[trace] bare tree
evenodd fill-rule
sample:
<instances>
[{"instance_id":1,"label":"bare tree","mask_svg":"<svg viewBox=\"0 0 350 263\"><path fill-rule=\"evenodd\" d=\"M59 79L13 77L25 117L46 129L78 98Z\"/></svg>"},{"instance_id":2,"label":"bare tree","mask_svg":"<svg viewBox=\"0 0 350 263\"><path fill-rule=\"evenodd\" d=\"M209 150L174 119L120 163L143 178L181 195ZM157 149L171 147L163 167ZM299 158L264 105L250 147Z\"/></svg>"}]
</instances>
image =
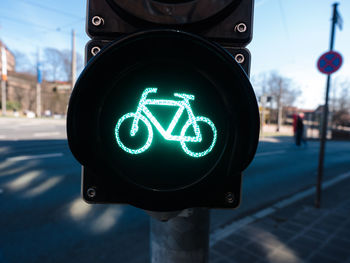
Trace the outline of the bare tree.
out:
<instances>
[{"instance_id":1,"label":"bare tree","mask_svg":"<svg viewBox=\"0 0 350 263\"><path fill-rule=\"evenodd\" d=\"M47 48L44 50L43 63L43 69L45 78L51 81L58 80L64 80L64 73L62 73L64 66L62 52L57 49L53 48Z\"/></svg>"},{"instance_id":2,"label":"bare tree","mask_svg":"<svg viewBox=\"0 0 350 263\"><path fill-rule=\"evenodd\" d=\"M60 50L53 48L46 48L44 51L44 61L43 66L46 79L52 81L56 80L67 81L71 80L71 65L72 55L70 50ZM82 69L83 65L83 60L81 55L78 53L76 54L77 64L77 70L78 72Z\"/></svg>"},{"instance_id":3,"label":"bare tree","mask_svg":"<svg viewBox=\"0 0 350 263\"><path fill-rule=\"evenodd\" d=\"M63 69L65 76L65 80L70 81L71 79L71 75L72 57L72 51L67 49L60 52L62 53L63 65ZM83 66L83 61L82 56L78 53L76 53L76 71L79 72L82 70Z\"/></svg>"},{"instance_id":4,"label":"bare tree","mask_svg":"<svg viewBox=\"0 0 350 263\"><path fill-rule=\"evenodd\" d=\"M350 89L350 81L347 79L341 79L337 78L336 80L335 78L334 84L332 88L334 87L335 91L334 104L334 109L337 110L349 110L350 108L350 93L349 95Z\"/></svg>"},{"instance_id":5,"label":"bare tree","mask_svg":"<svg viewBox=\"0 0 350 263\"><path fill-rule=\"evenodd\" d=\"M16 62L15 67L15 71L18 72L22 73L35 74L36 72L36 68L35 66L26 54L20 51L15 50L13 52L15 59Z\"/></svg>"},{"instance_id":6,"label":"bare tree","mask_svg":"<svg viewBox=\"0 0 350 263\"><path fill-rule=\"evenodd\" d=\"M270 72L264 73L254 78L253 82L259 87L258 92L262 95L266 96L271 96L277 108L277 131L279 131L282 123L282 115L283 107L292 106L301 92L300 92L299 88L295 85L291 79L285 77L274 71Z\"/></svg>"},{"instance_id":7,"label":"bare tree","mask_svg":"<svg viewBox=\"0 0 350 263\"><path fill-rule=\"evenodd\" d=\"M342 79L338 78L334 80L334 84L332 85L333 93L333 97L331 101L332 105L332 119L333 125L338 126L350 126L350 81L347 79Z\"/></svg>"}]
</instances>

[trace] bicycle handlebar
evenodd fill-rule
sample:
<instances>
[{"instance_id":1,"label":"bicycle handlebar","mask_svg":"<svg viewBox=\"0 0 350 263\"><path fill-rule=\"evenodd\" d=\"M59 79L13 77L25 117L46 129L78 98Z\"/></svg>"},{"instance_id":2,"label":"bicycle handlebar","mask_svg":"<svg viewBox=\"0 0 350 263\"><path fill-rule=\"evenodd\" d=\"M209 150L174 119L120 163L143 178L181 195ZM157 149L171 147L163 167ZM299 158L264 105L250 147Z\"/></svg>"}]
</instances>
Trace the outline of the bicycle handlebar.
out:
<instances>
[{"instance_id":1,"label":"bicycle handlebar","mask_svg":"<svg viewBox=\"0 0 350 263\"><path fill-rule=\"evenodd\" d=\"M176 96L184 99L193 100L196 98L194 97L196 96L187 94L181 93L183 94L178 93L174 93L174 96Z\"/></svg>"}]
</instances>

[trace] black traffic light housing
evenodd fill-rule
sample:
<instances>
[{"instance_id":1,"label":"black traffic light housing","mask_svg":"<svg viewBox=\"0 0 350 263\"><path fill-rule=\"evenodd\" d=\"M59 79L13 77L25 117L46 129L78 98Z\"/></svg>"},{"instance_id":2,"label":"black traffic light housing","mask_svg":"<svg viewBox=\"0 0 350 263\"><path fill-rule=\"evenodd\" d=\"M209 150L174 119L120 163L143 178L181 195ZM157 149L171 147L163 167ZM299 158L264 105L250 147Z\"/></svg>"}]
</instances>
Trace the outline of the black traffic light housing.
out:
<instances>
[{"instance_id":1,"label":"black traffic light housing","mask_svg":"<svg viewBox=\"0 0 350 263\"><path fill-rule=\"evenodd\" d=\"M74 156L83 165L82 186L83 198L90 203L127 203L143 209L154 211L173 211L192 207L235 208L240 204L242 172L252 160L257 147L259 132L259 114L256 99L248 78L250 65L250 53L245 47L252 37L253 0L224 0L220 1L202 0L88 0L86 30L91 39L86 46L86 66L75 86L70 99L67 118L67 131L69 146Z\"/></svg>"},{"instance_id":2,"label":"black traffic light housing","mask_svg":"<svg viewBox=\"0 0 350 263\"><path fill-rule=\"evenodd\" d=\"M86 23L88 35L92 38L97 39L114 39L120 36L137 31L153 29L175 29L193 33L217 42L224 45L244 47L251 41L252 37L253 0L223 0L219 1L205 0L182 0L178 1L168 0L88 0L88 5L87 9L88 13Z\"/></svg>"},{"instance_id":3,"label":"black traffic light housing","mask_svg":"<svg viewBox=\"0 0 350 263\"><path fill-rule=\"evenodd\" d=\"M127 203L147 210L160 211L168 211L179 210L191 207L234 208L238 206L240 201L242 172L252 160L257 147L259 131L259 113L254 93L247 76L231 55L221 47L214 43L193 34L171 30L153 30L134 33L121 38L105 47L98 55L91 59L80 76L72 93L69 104L67 120L67 130L69 146L76 159L83 165L83 196L86 201L92 203ZM139 129L136 133L136 144L147 145L147 147L139 148L135 146L131 133L133 122L138 117ZM170 127L169 123L172 117L175 124L170 135L177 135L171 138L156 125L158 120L165 128ZM182 107L184 113L175 120L176 112L164 112L161 108L177 109ZM147 109L141 107L146 100L145 90L153 91L147 95L149 111L154 115L147 115ZM202 140L191 140L187 138L199 138L197 133L201 133ZM187 121L193 112L192 122ZM137 115L140 108L143 115Z\"/></svg>"},{"instance_id":4,"label":"black traffic light housing","mask_svg":"<svg viewBox=\"0 0 350 263\"><path fill-rule=\"evenodd\" d=\"M250 59L251 55L248 49L241 47L223 46L233 57L236 61L243 69L248 76L249 76L250 72L250 67L251 61ZM86 61L88 61L94 57L96 55L97 55L100 50L106 47L114 41L108 40L93 39L88 42L86 46L85 55Z\"/></svg>"}]
</instances>

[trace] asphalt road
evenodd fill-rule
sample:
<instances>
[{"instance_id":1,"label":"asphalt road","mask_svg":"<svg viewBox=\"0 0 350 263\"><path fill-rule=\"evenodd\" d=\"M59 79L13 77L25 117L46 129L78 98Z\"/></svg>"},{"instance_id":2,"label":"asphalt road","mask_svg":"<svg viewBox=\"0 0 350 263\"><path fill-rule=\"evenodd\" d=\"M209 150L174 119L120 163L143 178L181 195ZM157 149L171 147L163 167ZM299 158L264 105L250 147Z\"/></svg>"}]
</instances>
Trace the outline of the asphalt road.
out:
<instances>
[{"instance_id":1,"label":"asphalt road","mask_svg":"<svg viewBox=\"0 0 350 263\"><path fill-rule=\"evenodd\" d=\"M149 257L149 217L142 210L126 205L88 205L80 199L80 167L69 151L65 136L65 123L61 120L37 120L0 118L0 262L107 262L147 262ZM309 142L307 147L297 148L289 137L267 139L260 142L258 152L253 162L244 174L242 203L238 210L212 210L211 221L211 230L229 223L236 218L268 205L273 202L314 184L316 180L319 142L313 141ZM331 177L350 170L350 142L337 142L329 141L326 148L325 177Z\"/></svg>"}]
</instances>

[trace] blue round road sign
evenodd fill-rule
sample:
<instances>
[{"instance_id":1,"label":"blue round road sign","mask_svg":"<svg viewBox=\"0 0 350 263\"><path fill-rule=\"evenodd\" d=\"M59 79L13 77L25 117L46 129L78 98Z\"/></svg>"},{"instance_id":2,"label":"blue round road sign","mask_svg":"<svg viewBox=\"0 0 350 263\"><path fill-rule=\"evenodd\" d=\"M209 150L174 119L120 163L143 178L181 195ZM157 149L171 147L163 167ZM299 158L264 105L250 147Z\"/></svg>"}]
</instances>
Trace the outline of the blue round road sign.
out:
<instances>
[{"instance_id":1,"label":"blue round road sign","mask_svg":"<svg viewBox=\"0 0 350 263\"><path fill-rule=\"evenodd\" d=\"M330 51L325 53L318 59L317 66L320 72L328 75L332 74L340 68L342 64L342 57L340 54L340 53L334 51Z\"/></svg>"}]
</instances>

